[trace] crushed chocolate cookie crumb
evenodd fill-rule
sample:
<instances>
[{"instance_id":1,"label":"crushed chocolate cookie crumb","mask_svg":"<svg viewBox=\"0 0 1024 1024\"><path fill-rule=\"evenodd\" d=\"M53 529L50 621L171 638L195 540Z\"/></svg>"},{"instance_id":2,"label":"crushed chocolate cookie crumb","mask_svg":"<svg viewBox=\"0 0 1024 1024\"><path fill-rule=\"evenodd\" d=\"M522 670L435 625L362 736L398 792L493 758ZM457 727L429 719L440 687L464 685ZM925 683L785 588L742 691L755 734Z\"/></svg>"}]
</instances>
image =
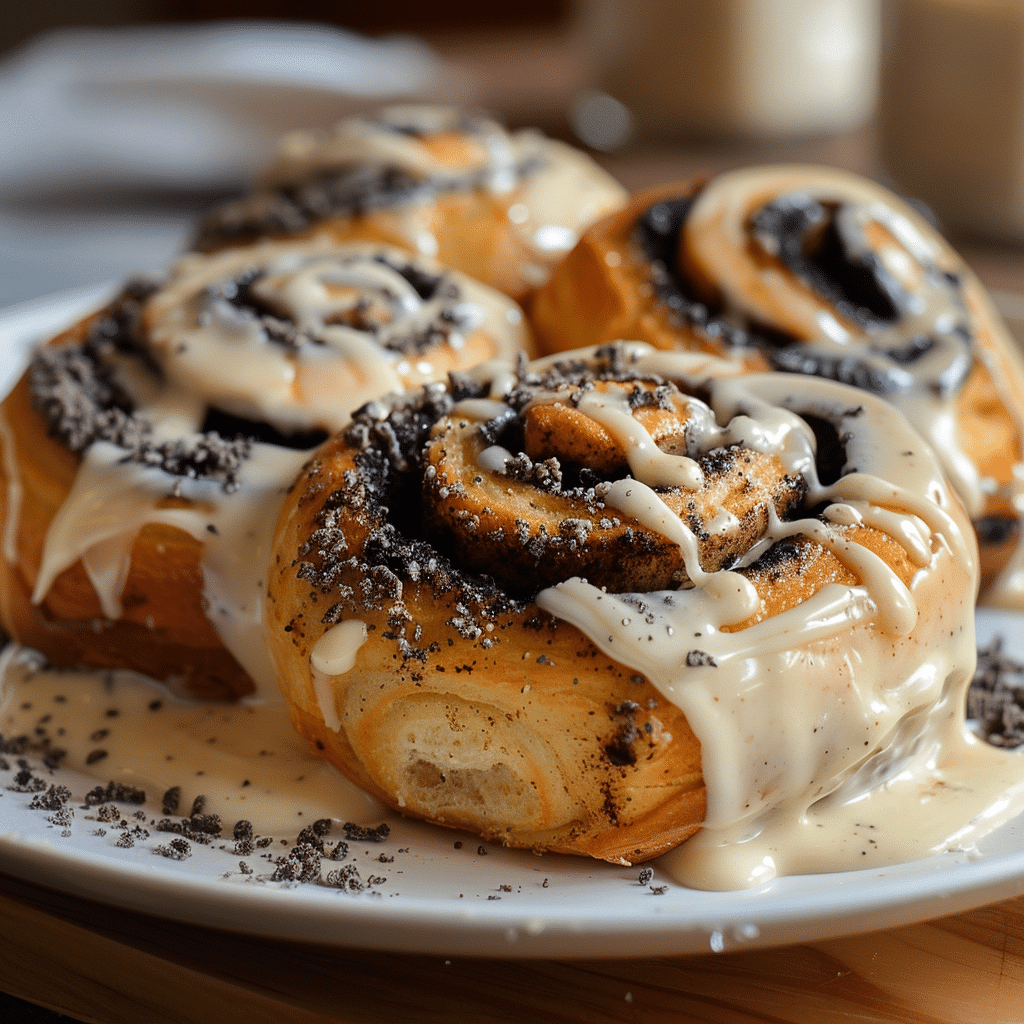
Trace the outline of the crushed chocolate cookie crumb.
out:
<instances>
[{"instance_id":1,"label":"crushed chocolate cookie crumb","mask_svg":"<svg viewBox=\"0 0 1024 1024\"><path fill-rule=\"evenodd\" d=\"M328 871L323 880L325 885L335 887L350 892L362 892L366 887L355 864L349 864L342 867Z\"/></svg>"},{"instance_id":2,"label":"crushed chocolate cookie crumb","mask_svg":"<svg viewBox=\"0 0 1024 1024\"><path fill-rule=\"evenodd\" d=\"M192 848L188 841L183 838L176 838L171 840L168 844L162 844L155 847L154 852L170 859L177 860L183 860L192 856Z\"/></svg>"},{"instance_id":3,"label":"crushed chocolate cookie crumb","mask_svg":"<svg viewBox=\"0 0 1024 1024\"><path fill-rule=\"evenodd\" d=\"M995 637L987 647L979 650L977 669L967 695L967 716L978 721L983 737L992 745L1014 749L1024 744L1024 664L1004 654L1002 637Z\"/></svg>"},{"instance_id":4,"label":"crushed chocolate cookie crumb","mask_svg":"<svg viewBox=\"0 0 1024 1024\"><path fill-rule=\"evenodd\" d=\"M312 845L304 843L294 846L287 855L276 860L274 871L271 876L271 881L280 882L315 882L320 880L322 852Z\"/></svg>"},{"instance_id":5,"label":"crushed chocolate cookie crumb","mask_svg":"<svg viewBox=\"0 0 1024 1024\"><path fill-rule=\"evenodd\" d=\"M244 819L236 822L233 830L234 846L234 853L239 856L249 856L256 850L255 836L252 823Z\"/></svg>"},{"instance_id":6,"label":"crushed chocolate cookie crumb","mask_svg":"<svg viewBox=\"0 0 1024 1024\"><path fill-rule=\"evenodd\" d=\"M333 846L325 846L325 857L335 861L343 861L348 857L349 851L349 844L342 840L338 840ZM382 853L381 857L385 856Z\"/></svg>"},{"instance_id":7,"label":"crushed chocolate cookie crumb","mask_svg":"<svg viewBox=\"0 0 1024 1024\"><path fill-rule=\"evenodd\" d=\"M163 818L156 822L155 827L157 831L175 833L200 844L209 844L213 838L220 836L222 831L221 819L215 814L206 815L198 814L178 821L171 818Z\"/></svg>"},{"instance_id":8,"label":"crushed chocolate cookie crumb","mask_svg":"<svg viewBox=\"0 0 1024 1024\"><path fill-rule=\"evenodd\" d=\"M28 793L39 792L47 788L47 784L45 780L33 775L30 770L23 768L16 774L12 784L8 785L7 789L16 792Z\"/></svg>"},{"instance_id":9,"label":"crushed chocolate cookie crumb","mask_svg":"<svg viewBox=\"0 0 1024 1024\"><path fill-rule=\"evenodd\" d=\"M137 415L127 394L118 385L107 358L112 348L127 352L152 372L140 341L127 341L123 331L103 329L103 320L83 345L43 346L34 356L29 372L32 402L46 421L48 433L79 455L96 441L105 441L125 450L125 461L158 468L174 477L219 481L228 492L237 489L242 465L252 452L252 441L249 437L224 438L211 431L194 438L157 442L152 439L152 425Z\"/></svg>"},{"instance_id":10,"label":"crushed chocolate cookie crumb","mask_svg":"<svg viewBox=\"0 0 1024 1024\"><path fill-rule=\"evenodd\" d=\"M34 796L30 804L30 809L39 809L57 812L64 809L66 804L71 797L71 791L64 785L51 785L45 794L38 794Z\"/></svg>"},{"instance_id":11,"label":"crushed chocolate cookie crumb","mask_svg":"<svg viewBox=\"0 0 1024 1024\"><path fill-rule=\"evenodd\" d=\"M560 463L557 458L551 457L536 463L524 452L520 452L504 463L504 474L511 479L534 486L543 491L553 494L560 493L562 485L562 475Z\"/></svg>"},{"instance_id":12,"label":"crushed chocolate cookie crumb","mask_svg":"<svg viewBox=\"0 0 1024 1024\"><path fill-rule=\"evenodd\" d=\"M390 835L390 827L386 822L374 827L363 826L347 821L343 826L346 839L359 841L384 842Z\"/></svg>"},{"instance_id":13,"label":"crushed chocolate cookie crumb","mask_svg":"<svg viewBox=\"0 0 1024 1024\"><path fill-rule=\"evenodd\" d=\"M95 816L97 820L107 823L117 823L123 820L120 809L115 804L101 804L95 808Z\"/></svg>"},{"instance_id":14,"label":"crushed chocolate cookie crumb","mask_svg":"<svg viewBox=\"0 0 1024 1024\"><path fill-rule=\"evenodd\" d=\"M704 651L698 650L691 650L686 657L686 665L689 667L699 667L703 666L710 667L717 667L717 663L712 655Z\"/></svg>"},{"instance_id":15,"label":"crushed chocolate cookie crumb","mask_svg":"<svg viewBox=\"0 0 1024 1024\"><path fill-rule=\"evenodd\" d=\"M127 784L110 781L106 787L96 786L86 794L84 800L84 807L90 807L112 801L121 803L140 804L145 803L146 797L145 791Z\"/></svg>"}]
</instances>

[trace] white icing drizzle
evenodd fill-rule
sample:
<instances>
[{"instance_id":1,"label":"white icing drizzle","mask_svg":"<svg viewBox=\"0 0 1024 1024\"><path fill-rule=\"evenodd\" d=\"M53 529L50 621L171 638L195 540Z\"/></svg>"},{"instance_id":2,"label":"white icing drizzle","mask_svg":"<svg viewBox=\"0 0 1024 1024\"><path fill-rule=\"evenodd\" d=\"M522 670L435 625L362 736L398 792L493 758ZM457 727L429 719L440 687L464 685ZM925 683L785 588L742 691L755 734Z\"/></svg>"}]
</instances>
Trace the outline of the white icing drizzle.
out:
<instances>
[{"instance_id":1,"label":"white icing drizzle","mask_svg":"<svg viewBox=\"0 0 1024 1024\"><path fill-rule=\"evenodd\" d=\"M492 399L466 399L454 404L451 413L452 417L478 421L485 421L508 415L511 411L509 406L503 402Z\"/></svg>"},{"instance_id":2,"label":"white icing drizzle","mask_svg":"<svg viewBox=\"0 0 1024 1024\"><path fill-rule=\"evenodd\" d=\"M511 358L529 344L520 309L510 299L466 277L382 243L338 243L326 235L295 242L266 242L209 256L189 256L178 263L167 285L145 305L144 326L154 353L170 383L216 408L270 423L284 431L318 428L334 431L344 426L353 410L389 391L398 393L456 369L493 357ZM288 344L273 341L260 317L231 303L223 291L248 273L261 275L250 288L255 299L292 332ZM398 269L412 263L418 273L444 277L433 295L424 299ZM388 344L429 332L438 340L411 358Z\"/></svg>"},{"instance_id":3,"label":"white icing drizzle","mask_svg":"<svg viewBox=\"0 0 1024 1024\"><path fill-rule=\"evenodd\" d=\"M133 542L145 523L161 523L183 530L202 544L203 590L209 617L225 645L256 683L258 700L280 700L275 674L261 636L262 603L273 528L286 491L308 454L267 445L256 445L242 466L238 489L228 494L219 481L181 479L159 469L125 461L125 451L107 442L96 442L84 454L73 487L49 526L32 600L41 603L58 575L80 559L100 599L104 615L113 620L121 617L120 597L129 569ZM174 493L187 501L187 507L159 507Z\"/></svg>"},{"instance_id":4,"label":"white icing drizzle","mask_svg":"<svg viewBox=\"0 0 1024 1024\"><path fill-rule=\"evenodd\" d=\"M715 177L698 195L685 221L683 254L718 291L728 315L752 325L767 324L798 339L806 351L829 358L856 357L863 365L891 376L897 386L885 397L905 414L934 448L950 481L973 518L983 514L987 482L982 480L958 421L956 395L941 385L942 375L977 358L986 363L1004 405L1015 420L1018 436L1024 436L1024 417L1019 394L1008 381L1007 365L1023 380L1024 372L1012 341L976 278L946 241L919 213L881 186L831 167L779 166L736 170ZM752 229L751 216L769 203L805 196L838 206L835 224L850 255L877 261L906 294L898 319L890 325L879 323L865 329L833 312L830 300L817 295L779 262L777 247ZM1024 601L1024 545L1020 541L1009 567L984 596L985 602L1020 607ZM891 355L924 337L932 346L904 370ZM1024 512L1022 473L1016 469L1006 493L1020 514ZM750 259L750 251L761 247L761 259ZM965 346L967 336L975 340L969 352Z\"/></svg>"},{"instance_id":5,"label":"white icing drizzle","mask_svg":"<svg viewBox=\"0 0 1024 1024\"><path fill-rule=\"evenodd\" d=\"M802 472L809 482L808 506L826 506L825 518L782 523L772 515L767 536L748 553L747 564L783 536L803 535L823 545L855 573L857 585L829 585L799 606L736 631L761 605L755 589L739 571L704 573L699 566L694 535L667 507L650 480L628 478L605 486L602 497L607 503L679 544L693 588L675 592L611 595L577 578L542 591L537 601L543 609L577 626L605 653L644 675L683 711L701 743L708 804L705 828L666 859L672 871L687 884L707 888L737 888L764 883L777 874L887 864L976 838L1024 806L1021 761L977 748L963 731L963 706L974 663L973 600L978 572L973 538L929 450L901 416L879 400L826 381L774 374L711 383L708 415L694 402L687 431L688 458L733 440L779 456L789 472ZM826 486L816 479L813 436L794 413L824 416L847 436L847 463L858 468ZM918 568L908 588L878 556L846 536L849 525L868 524L891 534ZM971 789L944 802L941 794L955 779ZM908 838L901 821L906 810L916 833ZM971 772L990 772L980 785Z\"/></svg>"},{"instance_id":6,"label":"white icing drizzle","mask_svg":"<svg viewBox=\"0 0 1024 1024\"><path fill-rule=\"evenodd\" d=\"M60 766L105 785L110 779L145 790L150 802L158 805L162 795L173 786L181 787L180 814L187 815L196 797L205 796L204 814L219 814L229 837L234 821L251 820L257 833L289 837L319 818L333 818L362 822L379 821L387 810L348 781L296 734L283 705L192 701L173 696L163 686L133 673L59 671L43 668L31 652L11 648L0 665L0 734L35 736L40 720L46 716L45 730L67 754Z\"/></svg>"},{"instance_id":7,"label":"white icing drizzle","mask_svg":"<svg viewBox=\"0 0 1024 1024\"><path fill-rule=\"evenodd\" d=\"M491 472L504 474L506 463L514 457L509 450L501 446L493 445L483 449L477 457L476 463L481 469Z\"/></svg>"},{"instance_id":8,"label":"white icing drizzle","mask_svg":"<svg viewBox=\"0 0 1024 1024\"><path fill-rule=\"evenodd\" d=\"M703 483L703 474L696 462L689 457L680 457L662 452L646 429L632 416L626 394L620 389L609 392L591 392L583 396L577 406L578 410L600 424L616 438L625 450L630 468L635 478L653 486L673 486L691 490L699 489Z\"/></svg>"},{"instance_id":9,"label":"white icing drizzle","mask_svg":"<svg viewBox=\"0 0 1024 1024\"><path fill-rule=\"evenodd\" d=\"M366 624L360 620L351 619L339 622L326 631L315 643L310 653L311 678L318 704L326 726L336 732L340 730L342 724L337 712L333 679L350 671L355 667L358 650L366 640L368 635Z\"/></svg>"},{"instance_id":10,"label":"white icing drizzle","mask_svg":"<svg viewBox=\"0 0 1024 1024\"><path fill-rule=\"evenodd\" d=\"M368 636L366 624L360 620L351 619L339 622L326 631L315 644L310 654L312 667L317 671L332 676L345 674L354 667L358 651Z\"/></svg>"}]
</instances>

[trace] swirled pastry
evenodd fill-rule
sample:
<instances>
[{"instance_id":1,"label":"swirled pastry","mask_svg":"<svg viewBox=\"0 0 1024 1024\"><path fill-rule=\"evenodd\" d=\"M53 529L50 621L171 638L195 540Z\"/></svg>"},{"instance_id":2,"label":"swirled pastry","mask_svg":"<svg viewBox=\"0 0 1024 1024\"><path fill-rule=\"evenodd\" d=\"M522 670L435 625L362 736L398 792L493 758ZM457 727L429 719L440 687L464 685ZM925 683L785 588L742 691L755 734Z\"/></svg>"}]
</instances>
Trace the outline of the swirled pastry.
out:
<instances>
[{"instance_id":1,"label":"swirled pastry","mask_svg":"<svg viewBox=\"0 0 1024 1024\"><path fill-rule=\"evenodd\" d=\"M1024 498L1024 374L1018 352L976 277L919 212L882 188L857 176L826 168L781 165L730 171L704 182L667 187L637 196L627 211L613 215L591 229L537 297L534 308L539 340L548 352L620 337L637 337L662 348L696 348L744 359L747 365L828 377L880 395L903 411L939 453L945 469L973 518L981 546L985 601L1024 605L1024 558L1020 521Z\"/></svg>"},{"instance_id":2,"label":"swirled pastry","mask_svg":"<svg viewBox=\"0 0 1024 1024\"><path fill-rule=\"evenodd\" d=\"M729 848L693 874L698 884L740 886L758 880L756 865L813 804L863 769L862 791L877 786L896 738L942 731L956 712L972 672L976 546L963 512L927 448L902 417L879 400L831 382L783 375L736 376L739 366L697 354L664 354L640 344L517 366L490 366L393 402L369 404L305 466L281 510L267 594L266 634L296 727L361 787L404 813L516 845L635 863L675 847L703 827L695 850Z\"/></svg>"},{"instance_id":3,"label":"swirled pastry","mask_svg":"<svg viewBox=\"0 0 1024 1024\"><path fill-rule=\"evenodd\" d=\"M132 286L109 306L38 351L29 369L0 409L0 507L5 525L0 595L0 618L12 638L44 652L57 665L132 668L207 696L238 696L259 687L277 693L259 629L265 555L281 496L311 447L348 421L351 410L387 391L400 391L484 358L511 358L530 342L518 307L508 298L454 272L380 244L343 245L317 238L300 244L269 244L181 262L163 286Z\"/></svg>"},{"instance_id":4,"label":"swirled pastry","mask_svg":"<svg viewBox=\"0 0 1024 1024\"><path fill-rule=\"evenodd\" d=\"M546 279L551 267L574 245L584 227L626 202L626 191L584 154L534 131L509 132L484 116L447 107L395 106L367 116L344 119L322 134L298 133L285 137L253 196L226 205L205 219L195 245L203 251L244 243L260 238L294 236L324 229L338 239L365 238L382 240L431 257L520 299Z\"/></svg>"}]
</instances>

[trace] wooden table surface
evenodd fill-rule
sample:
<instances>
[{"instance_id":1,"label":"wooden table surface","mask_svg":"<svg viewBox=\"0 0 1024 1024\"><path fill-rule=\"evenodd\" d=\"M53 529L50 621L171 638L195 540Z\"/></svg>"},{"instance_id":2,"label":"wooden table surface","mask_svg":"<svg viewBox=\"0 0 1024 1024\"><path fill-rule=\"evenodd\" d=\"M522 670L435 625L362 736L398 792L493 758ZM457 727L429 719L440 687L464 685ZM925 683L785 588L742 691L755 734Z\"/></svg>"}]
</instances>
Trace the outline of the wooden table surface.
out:
<instances>
[{"instance_id":1,"label":"wooden table surface","mask_svg":"<svg viewBox=\"0 0 1024 1024\"><path fill-rule=\"evenodd\" d=\"M0 875L0 990L82 1021L122 1024L149 1022L251 1024L258 1022L505 1022L510 1021L597 1022L774 1022L913 1022L917 1024L995 1024L1024 1021L1024 897L926 923L806 945L761 951L653 959L500 961L331 949L222 933L114 909ZM480 102L521 122L531 119L555 130L585 71L578 54L561 39L546 35L497 44L491 39L450 41L445 55L480 79ZM629 188L635 189L751 161L811 161L879 174L871 133L784 143L764 147L651 144L601 159ZM1024 252L958 238L956 244L991 288L1024 294ZM0 1013L11 1024L54 1019L14 1002Z\"/></svg>"},{"instance_id":2,"label":"wooden table surface","mask_svg":"<svg viewBox=\"0 0 1024 1024\"><path fill-rule=\"evenodd\" d=\"M705 1022L792 1024L902 1022L918 1024L994 1024L1024 1020L1024 897L936 921L861 936L773 950L675 958L590 960L487 960L340 950L226 934L107 908L0 876L0 989L84 1021L120 1024L169 1021L178 1024L253 1024L273 1022L364 1024L539 1021L587 1024L640 1021L650 1024Z\"/></svg>"}]
</instances>

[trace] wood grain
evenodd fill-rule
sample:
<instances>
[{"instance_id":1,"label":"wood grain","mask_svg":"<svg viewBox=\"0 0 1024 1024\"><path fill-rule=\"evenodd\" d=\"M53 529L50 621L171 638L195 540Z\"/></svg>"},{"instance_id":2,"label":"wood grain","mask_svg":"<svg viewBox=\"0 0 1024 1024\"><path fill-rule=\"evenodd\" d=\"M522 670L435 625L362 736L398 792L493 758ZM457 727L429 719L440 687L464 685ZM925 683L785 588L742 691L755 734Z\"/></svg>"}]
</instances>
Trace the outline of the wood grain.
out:
<instances>
[{"instance_id":1,"label":"wood grain","mask_svg":"<svg viewBox=\"0 0 1024 1024\"><path fill-rule=\"evenodd\" d=\"M698 1022L802 1024L830 1021L864 1024L989 1024L1024 1020L1024 897L925 924L804 946L733 954L645 959L508 961L392 954L336 949L227 934L117 910L0 876L0 989L83 1020L102 1024L292 1022L298 1024L396 1022L438 1024L458 1019L486 1024L528 1020L570 1024L641 1021L647 1024Z\"/></svg>"}]
</instances>

